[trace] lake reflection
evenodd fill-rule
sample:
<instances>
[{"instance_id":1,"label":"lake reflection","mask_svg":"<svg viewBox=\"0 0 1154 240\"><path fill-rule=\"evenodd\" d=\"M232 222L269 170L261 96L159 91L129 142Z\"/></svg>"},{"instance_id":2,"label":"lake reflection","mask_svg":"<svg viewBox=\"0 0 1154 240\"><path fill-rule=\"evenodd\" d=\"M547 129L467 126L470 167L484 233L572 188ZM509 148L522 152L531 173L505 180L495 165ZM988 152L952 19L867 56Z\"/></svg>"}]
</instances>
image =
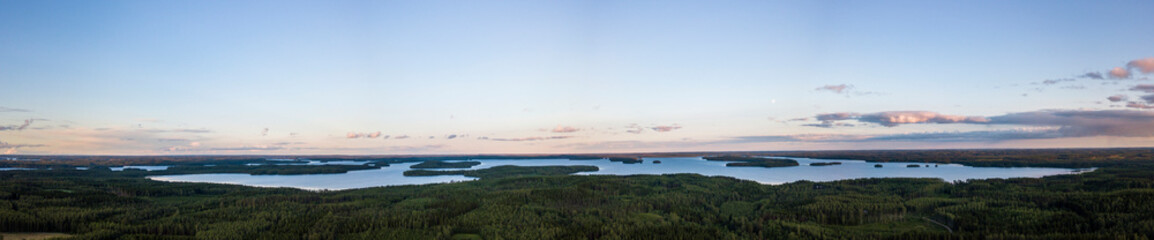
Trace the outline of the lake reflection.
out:
<instances>
[{"instance_id":1,"label":"lake reflection","mask_svg":"<svg viewBox=\"0 0 1154 240\"><path fill-rule=\"evenodd\" d=\"M582 165L598 166L600 170L596 172L577 173L581 175L620 175L694 173L709 176L726 176L769 184L779 184L802 180L817 181L830 181L861 178L906 177L927 178L938 178L948 181L976 179L1026 177L1038 177L1073 173L1074 169L1058 168L1003 168L969 167L956 164L941 164L936 167L932 164L899 162L881 163L869 163L858 160L822 160L802 158L795 158L802 166L774 168L748 167L725 167L726 162L707 161L699 157L689 158L646 158L643 164L624 164L603 159L599 160L538 159L532 160L475 160L483 163L470 169L480 169L504 165L531 166ZM267 187L289 187L307 189L325 189L334 190L386 186L440 183L474 180L474 178L459 176L432 176L406 177L401 174L417 163L400 163L380 169L353 171L342 174L281 175L212 174L171 175L149 177L154 180L167 181L220 183ZM810 166L811 162L842 162L842 165ZM919 168L907 168L908 164L921 164ZM652 164L653 160L660 160L662 164ZM874 164L882 164L883 168L875 168Z\"/></svg>"}]
</instances>

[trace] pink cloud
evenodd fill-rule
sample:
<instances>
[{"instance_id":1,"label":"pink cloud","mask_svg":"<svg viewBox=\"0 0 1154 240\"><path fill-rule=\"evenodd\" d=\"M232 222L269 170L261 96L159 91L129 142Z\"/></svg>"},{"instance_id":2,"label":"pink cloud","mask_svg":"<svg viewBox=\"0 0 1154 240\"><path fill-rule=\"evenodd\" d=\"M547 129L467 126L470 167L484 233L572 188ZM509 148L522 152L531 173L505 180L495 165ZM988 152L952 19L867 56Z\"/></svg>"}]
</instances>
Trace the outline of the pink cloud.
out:
<instances>
[{"instance_id":1,"label":"pink cloud","mask_svg":"<svg viewBox=\"0 0 1154 240\"><path fill-rule=\"evenodd\" d=\"M846 90L854 87L850 86L852 85L840 84L838 85L827 85L820 87L819 87L814 90L821 91L828 91L836 93L841 94Z\"/></svg>"},{"instance_id":2,"label":"pink cloud","mask_svg":"<svg viewBox=\"0 0 1154 240\"><path fill-rule=\"evenodd\" d=\"M1120 67L1115 67L1109 71L1109 75L1113 77L1114 78L1121 79L1125 79L1130 77L1130 72L1128 69Z\"/></svg>"},{"instance_id":3,"label":"pink cloud","mask_svg":"<svg viewBox=\"0 0 1154 240\"><path fill-rule=\"evenodd\" d=\"M676 124L669 126L657 126L650 128L653 130L659 132L668 132L682 128L682 127Z\"/></svg>"},{"instance_id":4,"label":"pink cloud","mask_svg":"<svg viewBox=\"0 0 1154 240\"><path fill-rule=\"evenodd\" d=\"M1143 73L1147 74L1154 73L1154 58L1147 58L1143 59L1135 60L1129 62L1127 65L1128 68L1135 68Z\"/></svg>"},{"instance_id":5,"label":"pink cloud","mask_svg":"<svg viewBox=\"0 0 1154 240\"><path fill-rule=\"evenodd\" d=\"M556 133L567 133L576 132L580 130L580 129L569 126L564 126L558 125L553 129L552 128L551 132Z\"/></svg>"}]
</instances>

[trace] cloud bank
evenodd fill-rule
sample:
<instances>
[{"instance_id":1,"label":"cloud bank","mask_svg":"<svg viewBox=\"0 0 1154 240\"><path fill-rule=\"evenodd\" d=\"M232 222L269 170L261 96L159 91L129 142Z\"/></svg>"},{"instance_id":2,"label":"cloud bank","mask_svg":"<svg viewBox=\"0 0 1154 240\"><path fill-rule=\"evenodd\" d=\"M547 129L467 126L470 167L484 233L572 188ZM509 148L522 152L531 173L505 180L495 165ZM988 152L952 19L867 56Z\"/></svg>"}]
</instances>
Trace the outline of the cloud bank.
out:
<instances>
[{"instance_id":1,"label":"cloud bank","mask_svg":"<svg viewBox=\"0 0 1154 240\"><path fill-rule=\"evenodd\" d=\"M865 123L874 123L888 127L892 127L904 124L937 123L987 123L989 120L983 117L948 115L927 111L889 111L887 112L881 112L864 114L847 112L819 114L815 118L823 123L819 124L807 124L806 126L826 127L841 126L854 126L852 125L835 123L835 121L850 120L854 120Z\"/></svg>"}]
</instances>

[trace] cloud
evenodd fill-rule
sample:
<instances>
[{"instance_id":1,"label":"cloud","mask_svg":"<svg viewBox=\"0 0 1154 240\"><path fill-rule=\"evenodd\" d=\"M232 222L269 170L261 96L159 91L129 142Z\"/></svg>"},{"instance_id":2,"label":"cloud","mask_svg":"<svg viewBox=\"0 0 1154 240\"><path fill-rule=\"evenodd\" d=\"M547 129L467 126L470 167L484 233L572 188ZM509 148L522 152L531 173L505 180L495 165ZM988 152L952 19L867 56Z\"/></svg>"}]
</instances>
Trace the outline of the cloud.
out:
<instances>
[{"instance_id":1,"label":"cloud","mask_svg":"<svg viewBox=\"0 0 1154 240\"><path fill-rule=\"evenodd\" d=\"M503 141L509 141L513 142L526 141L537 141L548 140L565 139L572 138L572 136L550 136L546 137L536 137L514 138L486 138L480 140Z\"/></svg>"},{"instance_id":2,"label":"cloud","mask_svg":"<svg viewBox=\"0 0 1154 240\"><path fill-rule=\"evenodd\" d=\"M604 152L608 150L621 150L636 151L639 149L651 149L655 150L668 149L687 149L699 147L710 144L709 142L687 141L608 141L598 142L578 143L564 144L555 146L559 148L569 148L581 150Z\"/></svg>"},{"instance_id":3,"label":"cloud","mask_svg":"<svg viewBox=\"0 0 1154 240\"><path fill-rule=\"evenodd\" d=\"M853 87L853 85L840 84L838 85L827 85L816 88L814 89L817 91L828 91L833 92L838 94L842 94L846 92L846 90L854 88Z\"/></svg>"},{"instance_id":4,"label":"cloud","mask_svg":"<svg viewBox=\"0 0 1154 240\"><path fill-rule=\"evenodd\" d=\"M0 131L9 131L13 130L18 131L22 131L29 127L32 123L38 120L45 120L43 119L26 119L23 124L19 125L0 126Z\"/></svg>"},{"instance_id":5,"label":"cloud","mask_svg":"<svg viewBox=\"0 0 1154 240\"><path fill-rule=\"evenodd\" d=\"M888 127L892 127L901 124L924 123L983 123L989 121L982 117L977 117L950 115L939 114L934 112L922 111L895 111L893 112L882 112L870 114L866 114L859 117L857 121L877 123Z\"/></svg>"},{"instance_id":6,"label":"cloud","mask_svg":"<svg viewBox=\"0 0 1154 240\"><path fill-rule=\"evenodd\" d=\"M817 115L816 119L823 122L820 124L807 124L803 126L825 127L840 126L836 121L847 120L855 120L860 122L873 123L888 127L893 127L902 124L937 123L984 123L989 121L982 117L947 115L934 112L924 111L890 111L888 112L883 112L863 114L846 112L821 114Z\"/></svg>"},{"instance_id":7,"label":"cloud","mask_svg":"<svg viewBox=\"0 0 1154 240\"><path fill-rule=\"evenodd\" d=\"M1076 80L1074 79L1067 78L1065 79L1052 79L1044 80L1042 83L1042 84L1047 85L1051 85L1063 82L1072 81Z\"/></svg>"},{"instance_id":8,"label":"cloud","mask_svg":"<svg viewBox=\"0 0 1154 240\"><path fill-rule=\"evenodd\" d=\"M831 121L846 120L858 117L861 114L855 113L851 113L843 112L841 113L836 113L818 114L815 118L820 121Z\"/></svg>"},{"instance_id":9,"label":"cloud","mask_svg":"<svg viewBox=\"0 0 1154 240\"><path fill-rule=\"evenodd\" d=\"M854 124L838 122L830 121L822 121L821 123L813 124L802 124L802 126L819 127L823 128L844 127L852 127L856 126Z\"/></svg>"},{"instance_id":10,"label":"cloud","mask_svg":"<svg viewBox=\"0 0 1154 240\"><path fill-rule=\"evenodd\" d=\"M1044 110L1040 111L1013 113L990 117L973 117L937 114L933 112L917 111L899 111L864 114L852 117L856 114L828 114L818 115L832 120L855 120L861 122L876 123L885 126L890 127L902 124L921 123L957 123L980 124L998 124L1037 127L1054 127L1062 137L1080 137L1103 136L1134 137L1149 137L1154 136L1154 112L1125 110ZM1142 97L1146 101L1154 102L1154 95ZM1129 106L1139 108L1144 105L1130 104Z\"/></svg>"},{"instance_id":11,"label":"cloud","mask_svg":"<svg viewBox=\"0 0 1154 240\"><path fill-rule=\"evenodd\" d=\"M21 109L4 107L0 107L0 112L30 112L30 110L25 109Z\"/></svg>"},{"instance_id":12,"label":"cloud","mask_svg":"<svg viewBox=\"0 0 1154 240\"><path fill-rule=\"evenodd\" d=\"M627 129L626 132L634 134L641 134L639 133L643 132L644 128L639 125L634 123L626 126L624 127Z\"/></svg>"},{"instance_id":13,"label":"cloud","mask_svg":"<svg viewBox=\"0 0 1154 240\"><path fill-rule=\"evenodd\" d=\"M1129 68L1134 68L1138 69L1141 73L1147 74L1154 73L1154 58L1144 58L1146 59L1141 59L1130 61L1126 66Z\"/></svg>"},{"instance_id":14,"label":"cloud","mask_svg":"<svg viewBox=\"0 0 1154 240\"><path fill-rule=\"evenodd\" d=\"M269 129L268 128L264 128L261 132L261 136L267 136L269 131Z\"/></svg>"},{"instance_id":15,"label":"cloud","mask_svg":"<svg viewBox=\"0 0 1154 240\"><path fill-rule=\"evenodd\" d=\"M1120 95L1114 95L1106 98L1110 101L1113 102L1117 102L1124 101L1127 99L1125 95L1124 95L1118 94Z\"/></svg>"},{"instance_id":16,"label":"cloud","mask_svg":"<svg viewBox=\"0 0 1154 240\"><path fill-rule=\"evenodd\" d=\"M1151 105L1138 102L1128 102L1126 106L1127 107L1141 109L1154 109L1154 105Z\"/></svg>"},{"instance_id":17,"label":"cloud","mask_svg":"<svg viewBox=\"0 0 1154 240\"><path fill-rule=\"evenodd\" d=\"M570 133L579 131L580 129L569 126L564 126L558 125L553 129L552 128L551 132L556 133Z\"/></svg>"},{"instance_id":18,"label":"cloud","mask_svg":"<svg viewBox=\"0 0 1154 240\"><path fill-rule=\"evenodd\" d=\"M397 136L393 138L395 139L407 139L411 137L407 135L400 135L402 136Z\"/></svg>"},{"instance_id":19,"label":"cloud","mask_svg":"<svg viewBox=\"0 0 1154 240\"><path fill-rule=\"evenodd\" d=\"M251 146L231 147L209 148L207 150L216 151L265 151L284 150L285 148L281 146L276 146L260 145L258 146Z\"/></svg>"},{"instance_id":20,"label":"cloud","mask_svg":"<svg viewBox=\"0 0 1154 240\"><path fill-rule=\"evenodd\" d=\"M1104 79L1104 76L1099 72L1088 72L1086 73L1077 77L1081 78L1085 78L1096 79L1100 80Z\"/></svg>"},{"instance_id":21,"label":"cloud","mask_svg":"<svg viewBox=\"0 0 1154 240\"><path fill-rule=\"evenodd\" d=\"M1043 139L1058 138L1063 136L1054 128L1040 128L1038 129L1019 129L984 131L958 132L934 132L867 135L833 134L812 134L768 136L748 136L738 137L723 142L730 143L771 142L811 142L834 143L889 142L993 142L1010 140L1033 139Z\"/></svg>"},{"instance_id":22,"label":"cloud","mask_svg":"<svg viewBox=\"0 0 1154 240\"><path fill-rule=\"evenodd\" d=\"M346 138L350 139L367 138L376 138L381 136L381 132L377 131L378 132L365 133L349 132L346 134Z\"/></svg>"},{"instance_id":23,"label":"cloud","mask_svg":"<svg viewBox=\"0 0 1154 240\"><path fill-rule=\"evenodd\" d=\"M682 128L682 127L677 124L672 124L674 125L666 126L659 126L651 127L651 129L657 132L668 132Z\"/></svg>"},{"instance_id":24,"label":"cloud","mask_svg":"<svg viewBox=\"0 0 1154 240\"><path fill-rule=\"evenodd\" d=\"M4 149L5 148L9 149L28 148L29 148L43 147L47 145L39 144L12 144L5 142L0 142L0 149Z\"/></svg>"},{"instance_id":25,"label":"cloud","mask_svg":"<svg viewBox=\"0 0 1154 240\"><path fill-rule=\"evenodd\" d=\"M1147 95L1145 96L1141 96L1140 98L1144 100L1148 103L1154 103L1154 95Z\"/></svg>"},{"instance_id":26,"label":"cloud","mask_svg":"<svg viewBox=\"0 0 1154 240\"><path fill-rule=\"evenodd\" d=\"M849 142L853 143L868 142L992 142L1009 140L1032 139L1046 139L1063 137L1057 128L1023 128L1019 129L961 132L932 132L870 135L836 134L813 134L762 136L744 136L722 141L724 143L773 142L808 142L841 143Z\"/></svg>"},{"instance_id":27,"label":"cloud","mask_svg":"<svg viewBox=\"0 0 1154 240\"><path fill-rule=\"evenodd\" d=\"M1140 85L1136 85L1129 89L1129 90L1134 91L1138 91L1148 93L1154 93L1154 85L1150 84L1138 84Z\"/></svg>"},{"instance_id":28,"label":"cloud","mask_svg":"<svg viewBox=\"0 0 1154 240\"><path fill-rule=\"evenodd\" d=\"M165 132L172 133L211 133L212 131L211 130L200 128L202 129L150 129L144 130L142 131L153 133L167 133Z\"/></svg>"},{"instance_id":29,"label":"cloud","mask_svg":"<svg viewBox=\"0 0 1154 240\"><path fill-rule=\"evenodd\" d=\"M1149 137L1154 136L1154 112L1144 111L1118 110L1045 110L1031 112L1013 113L1000 116L989 117L989 124L1007 124L1031 126L1048 126L1059 127L1058 131L1064 137L1116 136L1123 137Z\"/></svg>"},{"instance_id":30,"label":"cloud","mask_svg":"<svg viewBox=\"0 0 1154 240\"><path fill-rule=\"evenodd\" d=\"M1128 69L1119 67L1115 67L1108 72L1109 74L1112 78L1121 79L1126 79L1130 77L1130 72Z\"/></svg>"},{"instance_id":31,"label":"cloud","mask_svg":"<svg viewBox=\"0 0 1154 240\"><path fill-rule=\"evenodd\" d=\"M458 137L459 136L455 134L451 134L446 137L448 139L454 139Z\"/></svg>"}]
</instances>

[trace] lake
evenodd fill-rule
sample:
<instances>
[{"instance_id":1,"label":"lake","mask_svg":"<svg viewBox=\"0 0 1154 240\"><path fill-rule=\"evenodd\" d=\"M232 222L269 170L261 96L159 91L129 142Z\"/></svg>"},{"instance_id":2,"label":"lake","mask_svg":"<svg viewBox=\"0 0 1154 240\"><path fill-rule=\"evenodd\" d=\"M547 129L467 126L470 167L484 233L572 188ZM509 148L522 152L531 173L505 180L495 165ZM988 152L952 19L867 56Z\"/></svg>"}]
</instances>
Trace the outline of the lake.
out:
<instances>
[{"instance_id":1,"label":"lake","mask_svg":"<svg viewBox=\"0 0 1154 240\"><path fill-rule=\"evenodd\" d=\"M617 175L694 173L709 176L726 176L769 184L780 184L803 180L814 181L832 181L848 179L900 177L923 178L938 178L947 181L960 181L975 179L1029 177L1034 178L1053 175L1078 173L1078 169L1056 168L1010 168L970 167L957 164L932 164L903 162L873 163L857 160L825 160L801 158L790 158L798 161L802 166L773 168L751 167L725 167L726 162L705 160L699 157L686 158L645 158L643 164L625 164L604 159L596 160L543 159L525 160L474 160L483 163L469 169L480 169L504 165L529 166L586 165L598 166L600 171L576 173L580 175ZM148 177L156 181L220 183L265 187L288 187L315 190L337 190L385 186L444 183L475 180L475 178L460 176L418 176L408 177L401 175L417 162L395 164L379 169L352 171L340 174L282 175L212 174L166 175ZM809 166L816 162L841 162L841 165ZM365 162L341 161L328 164L362 164ZM918 164L923 167L909 168L909 164ZM660 160L662 164L654 164L652 160ZM325 164L312 161L309 165ZM882 164L882 168L876 168L874 164Z\"/></svg>"}]
</instances>

